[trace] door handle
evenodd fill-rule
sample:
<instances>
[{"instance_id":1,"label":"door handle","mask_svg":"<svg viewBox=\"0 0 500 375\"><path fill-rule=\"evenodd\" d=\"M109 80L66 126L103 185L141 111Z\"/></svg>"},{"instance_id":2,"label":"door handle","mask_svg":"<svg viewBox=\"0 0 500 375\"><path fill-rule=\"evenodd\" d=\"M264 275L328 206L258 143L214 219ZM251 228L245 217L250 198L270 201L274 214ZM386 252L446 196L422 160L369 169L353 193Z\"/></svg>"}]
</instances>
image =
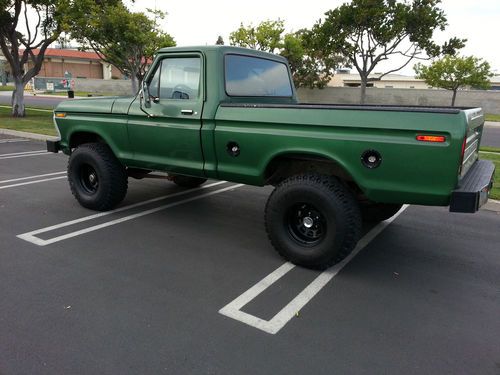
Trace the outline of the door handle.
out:
<instances>
[{"instance_id":1,"label":"door handle","mask_svg":"<svg viewBox=\"0 0 500 375\"><path fill-rule=\"evenodd\" d=\"M190 109L189 110L183 109L185 110L181 110L181 114L186 115L193 115L194 113L194 111Z\"/></svg>"}]
</instances>

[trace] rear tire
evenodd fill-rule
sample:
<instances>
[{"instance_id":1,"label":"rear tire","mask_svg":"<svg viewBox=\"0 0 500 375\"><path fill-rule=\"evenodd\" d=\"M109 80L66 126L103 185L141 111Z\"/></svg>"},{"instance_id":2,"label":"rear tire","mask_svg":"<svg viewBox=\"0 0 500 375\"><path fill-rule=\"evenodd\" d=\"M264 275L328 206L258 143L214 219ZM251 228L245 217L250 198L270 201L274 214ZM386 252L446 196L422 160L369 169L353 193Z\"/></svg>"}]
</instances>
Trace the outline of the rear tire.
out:
<instances>
[{"instance_id":1,"label":"rear tire","mask_svg":"<svg viewBox=\"0 0 500 375\"><path fill-rule=\"evenodd\" d=\"M336 177L309 174L290 177L279 184L268 199L265 210L265 225L270 241L280 255L298 265L316 269L325 269L345 258L354 248L360 236L361 230L361 218L358 203L352 194Z\"/></svg>"},{"instance_id":2,"label":"rear tire","mask_svg":"<svg viewBox=\"0 0 500 375\"><path fill-rule=\"evenodd\" d=\"M184 188L193 188L197 187L201 185L207 181L207 179L203 178L193 177L181 175L175 175L172 177L172 181L177 185Z\"/></svg>"},{"instance_id":3,"label":"rear tire","mask_svg":"<svg viewBox=\"0 0 500 375\"><path fill-rule=\"evenodd\" d=\"M370 203L368 204L362 204L360 205L363 221L368 222L380 222L388 219L393 216L401 209L402 205L398 204L371 203Z\"/></svg>"},{"instance_id":4,"label":"rear tire","mask_svg":"<svg viewBox=\"0 0 500 375\"><path fill-rule=\"evenodd\" d=\"M111 209L121 202L124 198L127 192L128 183L126 170L106 144L98 143L88 143L79 146L70 156L68 164L68 179L71 191L79 203L84 207L95 210L104 211Z\"/></svg>"}]
</instances>

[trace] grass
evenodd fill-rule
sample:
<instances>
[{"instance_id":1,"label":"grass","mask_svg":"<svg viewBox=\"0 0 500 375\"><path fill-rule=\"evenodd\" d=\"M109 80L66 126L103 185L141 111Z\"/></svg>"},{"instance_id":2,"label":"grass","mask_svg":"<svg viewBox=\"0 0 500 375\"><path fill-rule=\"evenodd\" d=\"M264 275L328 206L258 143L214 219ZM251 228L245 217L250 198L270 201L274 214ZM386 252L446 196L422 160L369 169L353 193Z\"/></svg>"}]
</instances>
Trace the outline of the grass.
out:
<instances>
[{"instance_id":1,"label":"grass","mask_svg":"<svg viewBox=\"0 0 500 375\"><path fill-rule=\"evenodd\" d=\"M14 86L8 85L6 86L0 85L0 91L14 91Z\"/></svg>"},{"instance_id":2,"label":"grass","mask_svg":"<svg viewBox=\"0 0 500 375\"><path fill-rule=\"evenodd\" d=\"M500 153L496 154L490 154L480 153L480 159L487 160L491 160L495 164L496 168L493 188L490 194L490 198L493 199L500 200Z\"/></svg>"},{"instance_id":3,"label":"grass","mask_svg":"<svg viewBox=\"0 0 500 375\"><path fill-rule=\"evenodd\" d=\"M490 114L486 114L485 117L485 121L487 121L500 122L500 115Z\"/></svg>"},{"instance_id":4,"label":"grass","mask_svg":"<svg viewBox=\"0 0 500 375\"><path fill-rule=\"evenodd\" d=\"M27 109L27 116L24 118L15 118L11 117L11 108L0 107L0 128L8 129L27 132L49 135L53 136L57 134L53 123L52 112L44 112Z\"/></svg>"},{"instance_id":5,"label":"grass","mask_svg":"<svg viewBox=\"0 0 500 375\"><path fill-rule=\"evenodd\" d=\"M500 148L484 146L481 146L480 149L480 151L493 152L495 152L500 153Z\"/></svg>"}]
</instances>

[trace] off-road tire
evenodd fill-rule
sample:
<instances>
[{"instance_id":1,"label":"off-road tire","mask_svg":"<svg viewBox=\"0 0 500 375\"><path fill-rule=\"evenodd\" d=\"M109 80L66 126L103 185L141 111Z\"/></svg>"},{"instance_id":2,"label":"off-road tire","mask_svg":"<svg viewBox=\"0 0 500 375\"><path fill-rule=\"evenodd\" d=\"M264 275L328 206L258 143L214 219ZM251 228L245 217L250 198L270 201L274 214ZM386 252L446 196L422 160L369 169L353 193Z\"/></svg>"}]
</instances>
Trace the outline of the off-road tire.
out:
<instances>
[{"instance_id":1,"label":"off-road tire","mask_svg":"<svg viewBox=\"0 0 500 375\"><path fill-rule=\"evenodd\" d=\"M335 177L313 174L292 176L283 181L274 189L267 202L265 210L265 225L268 236L273 246L282 257L300 266L317 269L325 269L340 261L350 254L355 247L360 237L362 222L358 203L350 190L346 187ZM310 209L314 212L308 216L320 218L315 223L324 230L318 230L323 234L317 242L308 243L302 236L301 228L297 228L302 219L297 219L302 213L302 207L308 207L304 212ZM304 223L309 218L305 216Z\"/></svg>"},{"instance_id":2,"label":"off-road tire","mask_svg":"<svg viewBox=\"0 0 500 375\"><path fill-rule=\"evenodd\" d=\"M203 178L193 177L181 175L173 175L172 177L172 181L177 185L184 188L193 188L197 187L201 185L207 181L207 179Z\"/></svg>"},{"instance_id":3,"label":"off-road tire","mask_svg":"<svg viewBox=\"0 0 500 375\"><path fill-rule=\"evenodd\" d=\"M373 203L366 203L360 205L361 213L363 221L368 222L372 222L374 223L383 221L388 219L395 215L401 208L403 206L400 204L395 204Z\"/></svg>"},{"instance_id":4,"label":"off-road tire","mask_svg":"<svg viewBox=\"0 0 500 375\"><path fill-rule=\"evenodd\" d=\"M71 155L68 162L68 179L71 191L74 196L83 207L99 211L105 211L111 209L121 202L125 197L127 192L128 182L126 170L106 144L98 143L89 143L81 145L74 150ZM97 177L97 184L91 184Z\"/></svg>"}]
</instances>

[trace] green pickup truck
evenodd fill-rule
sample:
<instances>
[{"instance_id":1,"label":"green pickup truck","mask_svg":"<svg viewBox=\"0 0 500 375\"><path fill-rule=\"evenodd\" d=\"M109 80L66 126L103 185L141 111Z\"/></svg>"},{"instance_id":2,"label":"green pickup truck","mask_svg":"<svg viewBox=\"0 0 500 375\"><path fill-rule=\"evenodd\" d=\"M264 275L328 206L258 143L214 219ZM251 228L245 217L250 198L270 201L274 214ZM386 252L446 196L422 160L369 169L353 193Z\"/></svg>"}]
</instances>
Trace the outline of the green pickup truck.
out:
<instances>
[{"instance_id":1,"label":"green pickup truck","mask_svg":"<svg viewBox=\"0 0 500 375\"><path fill-rule=\"evenodd\" d=\"M154 171L167 172L170 180L184 188L194 188L211 178L258 186L271 185L275 187L265 207L265 226L271 243L282 256L297 264L313 268L326 268L347 256L354 248L360 236L362 221L380 221L390 218L405 204L448 206L452 212L475 212L487 201L494 173L493 163L477 159L484 121L482 110L478 108L408 107L395 106L302 104L298 102L287 61L282 57L258 51L226 46L165 48L159 51L136 97L93 98L63 102L55 109L54 117L61 141L47 143L48 151L69 154L68 178L71 191L81 205L94 210L108 210L120 203L126 195L128 177L141 178L152 176Z\"/></svg>"}]
</instances>

